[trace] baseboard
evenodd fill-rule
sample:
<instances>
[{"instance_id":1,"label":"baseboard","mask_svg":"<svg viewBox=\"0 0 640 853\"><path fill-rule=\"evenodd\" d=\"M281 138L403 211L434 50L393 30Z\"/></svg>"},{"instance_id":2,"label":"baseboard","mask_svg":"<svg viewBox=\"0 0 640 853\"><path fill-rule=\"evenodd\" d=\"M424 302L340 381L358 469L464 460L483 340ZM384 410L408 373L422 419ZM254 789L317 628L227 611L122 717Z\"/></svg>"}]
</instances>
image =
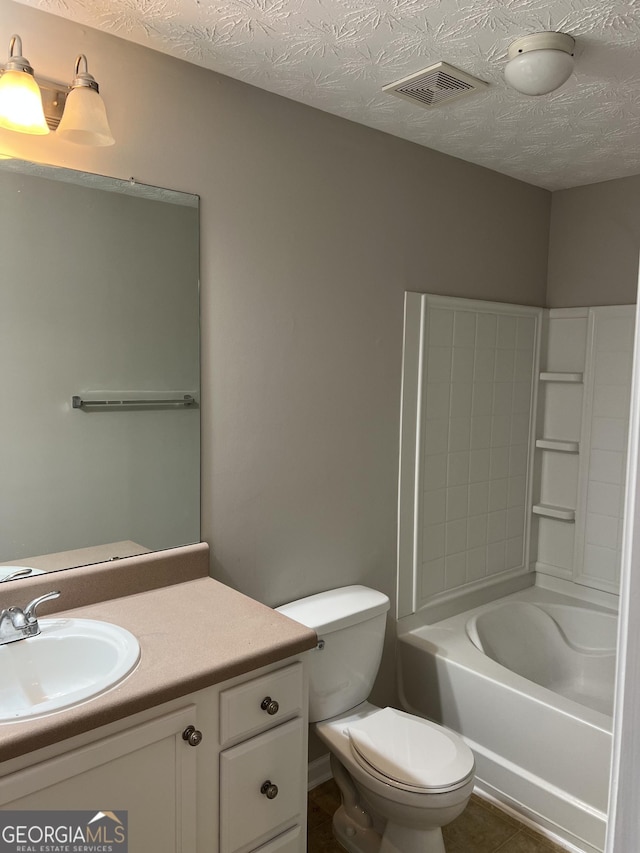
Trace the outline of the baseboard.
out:
<instances>
[{"instance_id":1,"label":"baseboard","mask_svg":"<svg viewBox=\"0 0 640 853\"><path fill-rule=\"evenodd\" d=\"M329 754L326 754L308 764L308 790L312 790L324 782L329 780L332 776L330 765L330 759Z\"/></svg>"}]
</instances>

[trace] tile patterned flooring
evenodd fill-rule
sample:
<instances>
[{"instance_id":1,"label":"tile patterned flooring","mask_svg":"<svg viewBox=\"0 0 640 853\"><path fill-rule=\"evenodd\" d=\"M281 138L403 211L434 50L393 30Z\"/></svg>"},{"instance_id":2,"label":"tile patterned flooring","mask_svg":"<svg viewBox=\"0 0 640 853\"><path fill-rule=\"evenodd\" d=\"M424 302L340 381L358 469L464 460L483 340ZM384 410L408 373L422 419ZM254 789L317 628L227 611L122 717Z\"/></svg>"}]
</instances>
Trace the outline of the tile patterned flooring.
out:
<instances>
[{"instance_id":1,"label":"tile patterned flooring","mask_svg":"<svg viewBox=\"0 0 640 853\"><path fill-rule=\"evenodd\" d=\"M561 848L485 801L473 795L471 802L463 814L447 827L443 831L447 853L566 853ZM308 793L308 853L344 853L343 849L333 837L331 821L333 813L340 804L339 792L333 780L329 780Z\"/></svg>"}]
</instances>

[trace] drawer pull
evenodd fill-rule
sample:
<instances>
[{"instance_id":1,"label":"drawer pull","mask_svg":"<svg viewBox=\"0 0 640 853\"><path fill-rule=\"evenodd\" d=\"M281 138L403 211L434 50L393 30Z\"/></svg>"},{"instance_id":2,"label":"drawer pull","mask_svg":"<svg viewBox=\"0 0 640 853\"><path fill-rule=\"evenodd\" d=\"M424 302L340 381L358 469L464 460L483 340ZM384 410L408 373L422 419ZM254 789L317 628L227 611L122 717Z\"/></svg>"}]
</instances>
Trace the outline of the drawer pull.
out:
<instances>
[{"instance_id":1,"label":"drawer pull","mask_svg":"<svg viewBox=\"0 0 640 853\"><path fill-rule=\"evenodd\" d=\"M266 780L262 785L260 789L261 793L271 800L275 799L278 794L278 787L269 780Z\"/></svg>"},{"instance_id":2,"label":"drawer pull","mask_svg":"<svg viewBox=\"0 0 640 853\"><path fill-rule=\"evenodd\" d=\"M194 747L199 745L202 741L203 737L202 733L193 726L189 725L182 733L182 737L189 745Z\"/></svg>"},{"instance_id":3,"label":"drawer pull","mask_svg":"<svg viewBox=\"0 0 640 853\"><path fill-rule=\"evenodd\" d=\"M272 700L269 695L262 700L260 708L265 711L270 715L275 715L279 710L279 704L276 700Z\"/></svg>"}]
</instances>

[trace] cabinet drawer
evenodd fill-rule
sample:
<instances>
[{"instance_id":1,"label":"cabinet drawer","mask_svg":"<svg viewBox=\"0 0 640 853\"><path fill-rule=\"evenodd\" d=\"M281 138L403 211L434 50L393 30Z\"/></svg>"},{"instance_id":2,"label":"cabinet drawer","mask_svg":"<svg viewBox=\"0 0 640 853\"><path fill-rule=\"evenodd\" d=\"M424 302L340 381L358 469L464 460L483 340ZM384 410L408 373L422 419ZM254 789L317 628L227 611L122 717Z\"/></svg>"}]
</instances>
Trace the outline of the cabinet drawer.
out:
<instances>
[{"instance_id":1,"label":"cabinet drawer","mask_svg":"<svg viewBox=\"0 0 640 853\"><path fill-rule=\"evenodd\" d=\"M266 844L255 849L252 853L304 853L307 844L303 844L303 832L301 826L296 826Z\"/></svg>"},{"instance_id":2,"label":"cabinet drawer","mask_svg":"<svg viewBox=\"0 0 640 853\"><path fill-rule=\"evenodd\" d=\"M250 736L277 725L291 717L302 713L304 697L303 682L303 664L298 662L224 691L220 694L220 744L224 746L237 739ZM260 707L266 699L277 703L278 710L274 713L269 713L269 709ZM275 707L271 705L272 712Z\"/></svg>"},{"instance_id":3,"label":"cabinet drawer","mask_svg":"<svg viewBox=\"0 0 640 853\"><path fill-rule=\"evenodd\" d=\"M257 847L276 834L302 821L306 798L305 786L300 784L303 765L304 723L300 717L220 753L220 853L244 853ZM277 795L270 800L261 790L266 781L277 787Z\"/></svg>"}]
</instances>

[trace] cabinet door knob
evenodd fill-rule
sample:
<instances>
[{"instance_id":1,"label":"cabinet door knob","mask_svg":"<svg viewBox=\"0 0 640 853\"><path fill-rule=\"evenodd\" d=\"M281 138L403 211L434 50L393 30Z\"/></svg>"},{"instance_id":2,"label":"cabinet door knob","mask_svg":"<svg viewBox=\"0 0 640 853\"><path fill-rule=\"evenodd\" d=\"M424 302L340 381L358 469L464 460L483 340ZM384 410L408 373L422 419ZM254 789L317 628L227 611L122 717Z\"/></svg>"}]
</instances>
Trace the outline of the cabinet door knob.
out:
<instances>
[{"instance_id":1,"label":"cabinet door knob","mask_svg":"<svg viewBox=\"0 0 640 853\"><path fill-rule=\"evenodd\" d=\"M272 700L269 695L262 700L260 708L265 711L270 715L274 715L278 712L279 708L279 704L276 700Z\"/></svg>"},{"instance_id":2,"label":"cabinet door knob","mask_svg":"<svg viewBox=\"0 0 640 853\"><path fill-rule=\"evenodd\" d=\"M182 738L191 746L197 746L202 742L203 736L201 732L194 727L195 726L190 725L184 730L182 734Z\"/></svg>"},{"instance_id":3,"label":"cabinet door knob","mask_svg":"<svg viewBox=\"0 0 640 853\"><path fill-rule=\"evenodd\" d=\"M278 787L269 780L266 780L262 785L260 789L261 793L265 795L270 800L274 799L278 794Z\"/></svg>"}]
</instances>

